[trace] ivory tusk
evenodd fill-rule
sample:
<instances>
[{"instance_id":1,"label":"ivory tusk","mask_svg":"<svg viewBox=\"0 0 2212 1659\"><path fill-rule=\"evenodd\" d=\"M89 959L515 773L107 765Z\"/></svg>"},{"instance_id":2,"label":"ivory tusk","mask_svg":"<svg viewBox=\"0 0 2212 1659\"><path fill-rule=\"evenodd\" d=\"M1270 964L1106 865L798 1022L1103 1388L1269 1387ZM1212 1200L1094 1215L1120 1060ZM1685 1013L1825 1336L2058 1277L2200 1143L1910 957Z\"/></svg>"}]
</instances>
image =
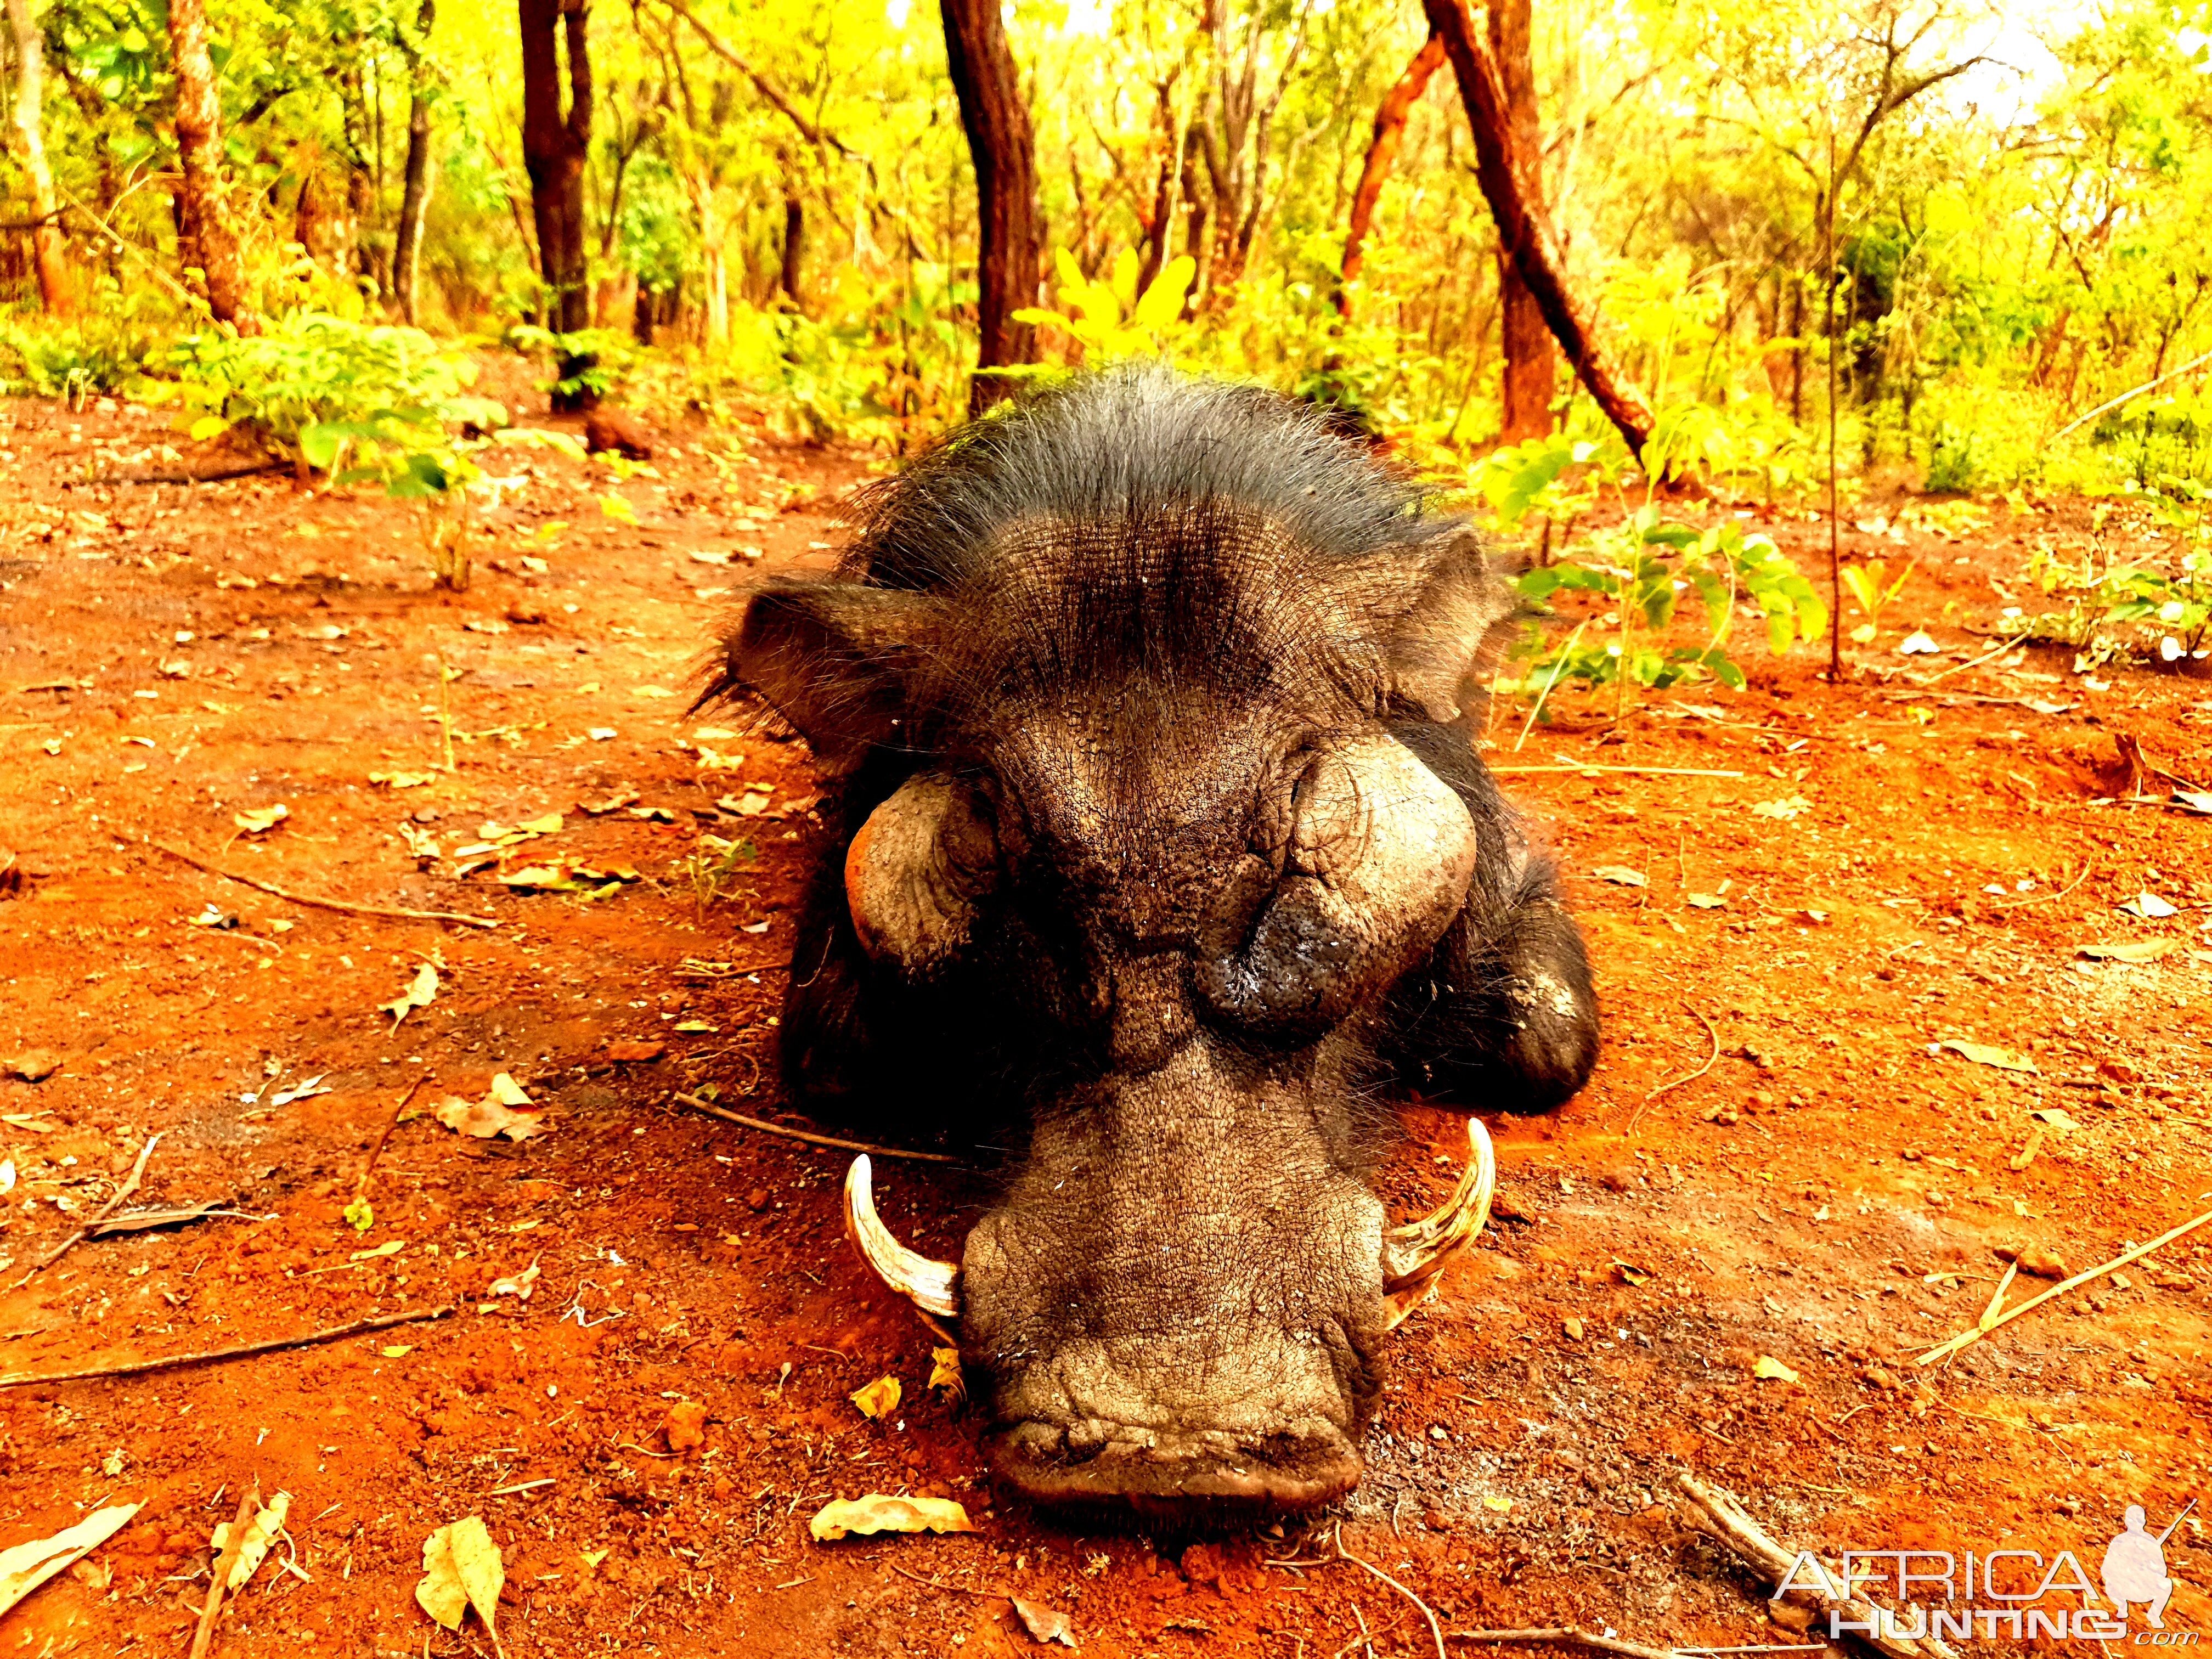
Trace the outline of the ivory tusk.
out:
<instances>
[{"instance_id":1,"label":"ivory tusk","mask_svg":"<svg viewBox=\"0 0 2212 1659\"><path fill-rule=\"evenodd\" d=\"M1425 1218L1389 1230L1382 1242L1382 1274L1389 1328L1394 1328L1435 1294L1444 1265L1482 1231L1490 1212L1497 1176L1495 1152L1480 1119L1468 1116L1469 1161L1453 1194L1442 1207Z\"/></svg>"},{"instance_id":2,"label":"ivory tusk","mask_svg":"<svg viewBox=\"0 0 2212 1659\"><path fill-rule=\"evenodd\" d=\"M956 1321L959 1316L958 1265L920 1255L898 1242L878 1216L872 1200L872 1164L865 1153L854 1160L845 1182L845 1213L848 1233L864 1261L888 1287L911 1301L933 1327L951 1341L951 1334L939 1321Z\"/></svg>"}]
</instances>

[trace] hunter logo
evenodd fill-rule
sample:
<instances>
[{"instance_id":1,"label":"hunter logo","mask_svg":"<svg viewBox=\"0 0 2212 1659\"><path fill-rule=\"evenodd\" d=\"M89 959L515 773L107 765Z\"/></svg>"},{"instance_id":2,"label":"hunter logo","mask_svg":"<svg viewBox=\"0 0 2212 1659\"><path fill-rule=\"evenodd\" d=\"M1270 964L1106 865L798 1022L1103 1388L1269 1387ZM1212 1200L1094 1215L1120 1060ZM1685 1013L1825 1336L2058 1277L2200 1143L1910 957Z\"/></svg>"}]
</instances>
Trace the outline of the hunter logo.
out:
<instances>
[{"instance_id":1,"label":"hunter logo","mask_svg":"<svg viewBox=\"0 0 2212 1659\"><path fill-rule=\"evenodd\" d=\"M1902 1603L1902 1612L1878 1607L1867 1621L1855 1621L1838 1610L1830 1611L1827 1634L1833 1639L1851 1632L1877 1642L2009 1638L2126 1641L2146 1646L2193 1647L2200 1639L2195 1632L2166 1630L2163 1615L2177 1584L2167 1571L2163 1546L2196 1504L2193 1498L2161 1532L2149 1532L2143 1507L2129 1506L2122 1529L2106 1547L2100 1564L2102 1597L2073 1550L2049 1558L2033 1550L1999 1549L1976 1553L1922 1550L1845 1551L1838 1572L1809 1552L1799 1552L1771 1599L1778 1600L1793 1589L1810 1590L1835 1601L1856 1596ZM2148 1628L2130 1628L2131 1608L2138 1610ZM2048 1600L2069 1595L2079 1598L2076 1606Z\"/></svg>"}]
</instances>

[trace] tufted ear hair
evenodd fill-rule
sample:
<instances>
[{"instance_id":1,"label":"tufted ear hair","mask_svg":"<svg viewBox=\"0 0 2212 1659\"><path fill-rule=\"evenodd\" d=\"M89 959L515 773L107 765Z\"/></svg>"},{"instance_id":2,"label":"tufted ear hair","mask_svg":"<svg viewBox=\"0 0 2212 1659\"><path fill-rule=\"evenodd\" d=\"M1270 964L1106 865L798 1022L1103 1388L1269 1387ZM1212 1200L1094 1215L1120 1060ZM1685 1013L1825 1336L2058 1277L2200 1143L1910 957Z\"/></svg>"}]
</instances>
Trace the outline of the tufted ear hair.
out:
<instances>
[{"instance_id":1,"label":"tufted ear hair","mask_svg":"<svg viewBox=\"0 0 2212 1659\"><path fill-rule=\"evenodd\" d=\"M720 653L693 709L750 691L757 694L803 736L823 766L835 775L851 771L873 745L904 744L914 682L943 610L943 602L931 594L871 586L848 581L774 578L753 590L722 634Z\"/></svg>"},{"instance_id":2,"label":"tufted ear hair","mask_svg":"<svg viewBox=\"0 0 2212 1659\"><path fill-rule=\"evenodd\" d=\"M1424 542L1395 546L1345 566L1336 581L1342 598L1353 610L1358 627L1380 651L1385 702L1439 724L1464 720L1479 691L1478 662L1486 638L1497 623L1512 612L1510 586L1492 570L1484 542L1474 530L1464 528Z\"/></svg>"}]
</instances>

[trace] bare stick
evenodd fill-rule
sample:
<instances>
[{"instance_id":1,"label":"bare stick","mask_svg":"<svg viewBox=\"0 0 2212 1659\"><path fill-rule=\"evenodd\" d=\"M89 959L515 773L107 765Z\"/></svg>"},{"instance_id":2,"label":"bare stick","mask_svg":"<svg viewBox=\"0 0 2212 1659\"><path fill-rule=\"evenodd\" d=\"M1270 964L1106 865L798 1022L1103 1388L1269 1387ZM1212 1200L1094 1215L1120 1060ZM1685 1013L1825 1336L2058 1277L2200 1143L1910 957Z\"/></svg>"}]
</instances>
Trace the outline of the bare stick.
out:
<instances>
[{"instance_id":1,"label":"bare stick","mask_svg":"<svg viewBox=\"0 0 2212 1659\"><path fill-rule=\"evenodd\" d=\"M1421 1613L1431 1629L1437 1659L1448 1659L1443 1634L1436 1614L1417 1595L1397 1580L1346 1547L1342 1542L1340 1519L1335 1528L1334 1543L1337 1555L1358 1565L1369 1573L1401 1594Z\"/></svg>"},{"instance_id":2,"label":"bare stick","mask_svg":"<svg viewBox=\"0 0 2212 1659\"><path fill-rule=\"evenodd\" d=\"M1960 1659L1954 1650L1932 1635L1911 1639L1882 1633L1884 1608L1855 1594L1824 1562L1819 1568L1823 1584L1841 1587L1845 1593L1838 1595L1818 1585L1793 1581L1793 1569L1801 1554L1772 1540L1735 1502L1686 1474L1679 1477L1681 1489L1703 1513L1717 1539L1766 1581L1778 1587L1789 1583L1786 1597L1802 1605L1809 1601L1825 1613L1840 1613L1844 1620L1875 1633L1864 1637L1869 1645L1893 1659Z\"/></svg>"},{"instance_id":3,"label":"bare stick","mask_svg":"<svg viewBox=\"0 0 2212 1659\"><path fill-rule=\"evenodd\" d=\"M500 925L498 919L459 914L358 904L303 894L222 868L171 845L149 837L136 837L118 830L112 831L120 838L159 849L202 871L301 905L344 913L404 920L422 920L458 923L483 928L495 928Z\"/></svg>"},{"instance_id":4,"label":"bare stick","mask_svg":"<svg viewBox=\"0 0 2212 1659\"><path fill-rule=\"evenodd\" d=\"M1494 1643L1558 1644L1580 1646L1623 1656L1629 1659L1677 1659L1673 1650L1654 1648L1620 1638L1593 1634L1571 1626L1539 1628L1455 1631L1449 1632L1449 1639Z\"/></svg>"},{"instance_id":5,"label":"bare stick","mask_svg":"<svg viewBox=\"0 0 2212 1659\"><path fill-rule=\"evenodd\" d=\"M1915 1364L1921 1366L1948 1358L2051 1299L2102 1277L2185 1236L2212 1220L2212 1211L2207 1211L2145 1244L2137 1246L2100 1265L2069 1278L1996 1317L1952 1338L1920 1356Z\"/></svg>"},{"instance_id":6,"label":"bare stick","mask_svg":"<svg viewBox=\"0 0 2212 1659\"><path fill-rule=\"evenodd\" d=\"M96 1215L75 1234L62 1243L36 1264L10 1289L19 1291L40 1272L61 1259L70 1250L89 1237L114 1213L122 1202L137 1189L148 1161L161 1134L150 1135L143 1146L129 1177Z\"/></svg>"},{"instance_id":7,"label":"bare stick","mask_svg":"<svg viewBox=\"0 0 2212 1659\"><path fill-rule=\"evenodd\" d=\"M2024 633L1978 656L1919 680L1920 684L1932 685L1953 675L1978 666L2011 650L2030 636Z\"/></svg>"},{"instance_id":8,"label":"bare stick","mask_svg":"<svg viewBox=\"0 0 2212 1659\"><path fill-rule=\"evenodd\" d=\"M1740 779L1746 775L1741 771L1667 767L1590 763L1545 765L1494 765L1485 769L1494 775L1600 773Z\"/></svg>"},{"instance_id":9,"label":"bare stick","mask_svg":"<svg viewBox=\"0 0 2212 1659\"><path fill-rule=\"evenodd\" d=\"M1709 1072L1720 1056L1721 1048L1717 1028L1713 1022L1685 999L1681 1005L1706 1027L1711 1043L1711 1053L1702 1066L1684 1076L1663 1082L1651 1089L1632 1115L1628 1127L1628 1132L1632 1133L1644 1111L1656 1096L1695 1080Z\"/></svg>"},{"instance_id":10,"label":"bare stick","mask_svg":"<svg viewBox=\"0 0 2212 1659\"><path fill-rule=\"evenodd\" d=\"M409 1323L442 1319L456 1311L453 1306L447 1305L372 1318L297 1336L147 1360L50 1375L20 1374L0 1376L0 1389L125 1376L206 1363L217 1362L320 1344Z\"/></svg>"},{"instance_id":11,"label":"bare stick","mask_svg":"<svg viewBox=\"0 0 2212 1659\"><path fill-rule=\"evenodd\" d=\"M965 1161L955 1156L890 1147L813 1133L728 1110L696 1096L678 1091L672 1096L676 1101L708 1115L760 1131L813 1145L884 1157L918 1161L957 1164Z\"/></svg>"},{"instance_id":12,"label":"bare stick","mask_svg":"<svg viewBox=\"0 0 2212 1659\"><path fill-rule=\"evenodd\" d=\"M2049 441L2053 444L2085 423L2154 389L2160 385L2212 361L2212 353L2206 353L2080 416L2058 430Z\"/></svg>"},{"instance_id":13,"label":"bare stick","mask_svg":"<svg viewBox=\"0 0 2212 1659\"><path fill-rule=\"evenodd\" d=\"M431 1073L426 1072L419 1076L400 1099L368 1153L357 1180L353 1196L356 1203L367 1194L374 1170L387 1141L417 1092L428 1079Z\"/></svg>"},{"instance_id":14,"label":"bare stick","mask_svg":"<svg viewBox=\"0 0 2212 1659\"><path fill-rule=\"evenodd\" d=\"M1563 648L1551 676L1533 704L1514 746L1514 753L1521 750L1552 690L1566 671L1569 655L1589 623L1585 617L1576 628Z\"/></svg>"},{"instance_id":15,"label":"bare stick","mask_svg":"<svg viewBox=\"0 0 2212 1659\"><path fill-rule=\"evenodd\" d=\"M190 1652L190 1659L205 1659L230 1575L243 1551L249 1523L257 1509L255 1492L250 1487L241 1497L239 1508L226 1535L225 1545L212 1569L209 1589L201 1610Z\"/></svg>"}]
</instances>

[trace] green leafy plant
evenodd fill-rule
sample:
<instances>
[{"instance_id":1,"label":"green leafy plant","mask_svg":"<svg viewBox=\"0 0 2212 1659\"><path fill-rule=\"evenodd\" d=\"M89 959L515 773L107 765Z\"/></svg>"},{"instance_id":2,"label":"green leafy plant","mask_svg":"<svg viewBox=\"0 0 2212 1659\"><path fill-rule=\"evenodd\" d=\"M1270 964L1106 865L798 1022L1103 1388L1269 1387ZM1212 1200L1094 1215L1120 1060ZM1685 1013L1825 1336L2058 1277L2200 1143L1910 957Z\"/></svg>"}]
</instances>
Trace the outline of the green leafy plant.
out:
<instances>
[{"instance_id":1,"label":"green leafy plant","mask_svg":"<svg viewBox=\"0 0 2212 1659\"><path fill-rule=\"evenodd\" d=\"M488 475L477 458L495 444L550 448L580 461L585 459L581 445L568 434L540 428L506 429L475 438L448 436L442 428L385 415L362 421L320 422L301 434L301 450L308 465L330 472L338 484L374 483L392 499L411 501L418 507L420 532L429 567L438 586L465 592L471 581L471 549L479 506L494 507L510 481Z\"/></svg>"},{"instance_id":2,"label":"green leafy plant","mask_svg":"<svg viewBox=\"0 0 2212 1659\"><path fill-rule=\"evenodd\" d=\"M733 841L702 832L693 851L673 860L669 869L672 878L692 894L695 921L702 917L705 910L734 891L740 872L758 861L758 849L750 838Z\"/></svg>"},{"instance_id":3,"label":"green leafy plant","mask_svg":"<svg viewBox=\"0 0 2212 1659\"><path fill-rule=\"evenodd\" d=\"M274 320L259 334L244 337L227 330L205 330L149 358L144 396L180 405L179 424L196 442L231 433L303 471L319 465L302 443L312 428L345 426L416 433L422 447L431 447L448 426L498 426L507 420L503 405L467 394L476 369L463 354L414 329L354 322L324 312L297 311Z\"/></svg>"},{"instance_id":4,"label":"green leafy plant","mask_svg":"<svg viewBox=\"0 0 2212 1659\"><path fill-rule=\"evenodd\" d=\"M1889 578L1887 561L1869 558L1861 564L1844 566L1840 571L1840 580L1867 617L1867 622L1853 629L1850 636L1856 644L1869 644L1877 637L1881 611L1900 594L1913 573L1916 564L1907 559L1893 582Z\"/></svg>"},{"instance_id":5,"label":"green leafy plant","mask_svg":"<svg viewBox=\"0 0 2212 1659\"><path fill-rule=\"evenodd\" d=\"M1059 327L1083 348L1085 366L1095 367L1140 356L1170 356L1191 330L1182 316L1197 269L1196 261L1186 254L1170 260L1140 295L1137 289L1142 266L1135 249L1124 248L1105 282L1086 277L1073 255L1065 249L1055 249L1055 265L1061 283L1058 293L1064 312L1032 307L1015 311L1015 321ZM1062 373L1049 365L1027 365L994 372L1035 378Z\"/></svg>"},{"instance_id":6,"label":"green leafy plant","mask_svg":"<svg viewBox=\"0 0 2212 1659\"><path fill-rule=\"evenodd\" d=\"M1500 689L1543 695L1564 678L1616 686L1623 708L1630 685L1661 688L1708 677L1735 690L1744 688L1747 678L1728 650L1739 603L1753 604L1764 618L1768 651L1777 656L1826 629L1828 611L1810 584L1767 537L1745 534L1733 520L1702 532L1661 516L1656 503L1647 503L1623 522L1593 537L1587 550L1596 556L1572 558L1526 572L1516 584L1522 598L1540 607L1559 592L1589 593L1606 607L1597 623L1613 635L1583 644L1587 619L1561 644L1546 647L1540 623L1522 644L1528 667L1517 679L1500 682ZM1669 641L1684 593L1694 594L1704 608L1707 637L1701 645Z\"/></svg>"},{"instance_id":7,"label":"green leafy plant","mask_svg":"<svg viewBox=\"0 0 2212 1659\"><path fill-rule=\"evenodd\" d=\"M507 328L501 343L521 355L550 354L557 368L554 379L540 386L559 398L586 398L592 401L604 398L620 388L636 368L641 355L634 340L625 334L606 328L590 328L562 334L533 324L520 323Z\"/></svg>"}]
</instances>

